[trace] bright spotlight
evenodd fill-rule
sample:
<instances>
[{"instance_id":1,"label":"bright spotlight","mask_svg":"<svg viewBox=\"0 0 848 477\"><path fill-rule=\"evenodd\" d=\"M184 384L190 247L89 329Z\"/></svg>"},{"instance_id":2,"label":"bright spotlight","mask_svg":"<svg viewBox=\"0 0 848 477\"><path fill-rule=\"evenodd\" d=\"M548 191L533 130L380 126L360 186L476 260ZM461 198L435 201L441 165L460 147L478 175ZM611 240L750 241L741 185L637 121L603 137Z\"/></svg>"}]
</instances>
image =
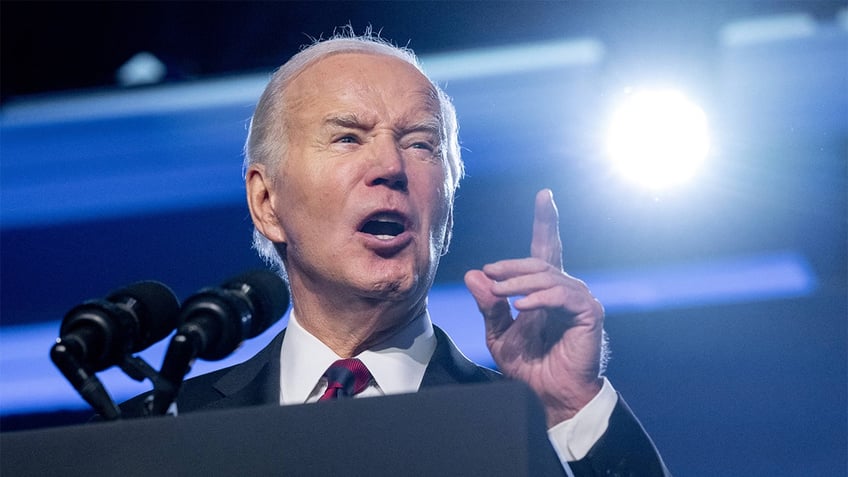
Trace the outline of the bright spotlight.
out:
<instances>
[{"instance_id":1,"label":"bright spotlight","mask_svg":"<svg viewBox=\"0 0 848 477\"><path fill-rule=\"evenodd\" d=\"M693 176L706 158L709 146L706 116L703 110L676 91L664 90L646 90L631 93L613 116L607 144L608 152L618 171L627 178L650 188L657 189L682 183Z\"/></svg>"}]
</instances>

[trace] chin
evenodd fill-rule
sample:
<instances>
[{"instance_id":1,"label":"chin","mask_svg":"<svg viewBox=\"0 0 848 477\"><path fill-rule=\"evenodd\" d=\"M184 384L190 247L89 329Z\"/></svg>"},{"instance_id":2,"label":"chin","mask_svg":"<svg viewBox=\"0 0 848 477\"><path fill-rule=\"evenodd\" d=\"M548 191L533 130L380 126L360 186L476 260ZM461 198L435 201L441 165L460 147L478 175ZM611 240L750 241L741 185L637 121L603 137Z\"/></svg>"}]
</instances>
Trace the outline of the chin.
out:
<instances>
[{"instance_id":1,"label":"chin","mask_svg":"<svg viewBox=\"0 0 848 477\"><path fill-rule=\"evenodd\" d=\"M413 292L415 287L412 286L411 280L405 279L409 277L404 277L404 279L390 280L372 282L369 286L369 295L374 298L381 299L388 299L393 301L405 299Z\"/></svg>"},{"instance_id":2,"label":"chin","mask_svg":"<svg viewBox=\"0 0 848 477\"><path fill-rule=\"evenodd\" d=\"M407 258L391 260L381 259L376 262L371 262L361 268L365 275L359 275L363 280L363 287L370 298L398 301L417 299L419 295L426 295L435 273L435 269L430 270L429 263L422 267L417 265L418 261Z\"/></svg>"},{"instance_id":3,"label":"chin","mask_svg":"<svg viewBox=\"0 0 848 477\"><path fill-rule=\"evenodd\" d=\"M405 301L411 299L417 299L419 295L426 295L427 291L423 284L423 277L419 277L411 272L401 274L385 276L375 280L373 275L364 288L366 288L368 297L379 300L394 301Z\"/></svg>"}]
</instances>

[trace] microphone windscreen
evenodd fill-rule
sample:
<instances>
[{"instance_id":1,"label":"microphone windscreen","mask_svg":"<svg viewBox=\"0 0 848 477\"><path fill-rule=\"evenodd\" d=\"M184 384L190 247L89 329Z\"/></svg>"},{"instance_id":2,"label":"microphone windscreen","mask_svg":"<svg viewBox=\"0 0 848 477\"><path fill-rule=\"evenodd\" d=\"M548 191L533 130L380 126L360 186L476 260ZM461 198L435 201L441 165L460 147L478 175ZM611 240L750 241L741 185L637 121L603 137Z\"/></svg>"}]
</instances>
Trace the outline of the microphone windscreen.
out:
<instances>
[{"instance_id":1,"label":"microphone windscreen","mask_svg":"<svg viewBox=\"0 0 848 477\"><path fill-rule=\"evenodd\" d=\"M121 304L129 308L136 317L139 323L139 334L133 344L132 352L140 351L165 338L177 326L180 303L171 289L159 281L141 281L111 293L107 298L108 301Z\"/></svg>"},{"instance_id":2,"label":"microphone windscreen","mask_svg":"<svg viewBox=\"0 0 848 477\"><path fill-rule=\"evenodd\" d=\"M250 271L232 278L223 284L222 288L239 291L246 296L254 308L254 312L247 335L244 339L252 338L262 333L281 318L288 308L290 299L287 286L280 276L268 270L259 269Z\"/></svg>"}]
</instances>

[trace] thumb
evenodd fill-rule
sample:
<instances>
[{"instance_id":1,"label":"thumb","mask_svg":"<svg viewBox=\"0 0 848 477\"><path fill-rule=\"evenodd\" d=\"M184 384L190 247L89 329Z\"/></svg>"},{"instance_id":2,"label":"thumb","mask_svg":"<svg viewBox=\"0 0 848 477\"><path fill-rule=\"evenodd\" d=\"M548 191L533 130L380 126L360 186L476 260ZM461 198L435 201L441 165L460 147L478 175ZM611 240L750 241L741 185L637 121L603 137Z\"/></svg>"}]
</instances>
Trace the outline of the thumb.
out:
<instances>
[{"instance_id":1,"label":"thumb","mask_svg":"<svg viewBox=\"0 0 848 477\"><path fill-rule=\"evenodd\" d=\"M477 303L478 307L484 318L487 335L491 338L496 338L510 327L513 321L509 301L505 298L494 295L491 291L492 286L495 282L489 278L481 270L470 270L464 277L466 285Z\"/></svg>"}]
</instances>

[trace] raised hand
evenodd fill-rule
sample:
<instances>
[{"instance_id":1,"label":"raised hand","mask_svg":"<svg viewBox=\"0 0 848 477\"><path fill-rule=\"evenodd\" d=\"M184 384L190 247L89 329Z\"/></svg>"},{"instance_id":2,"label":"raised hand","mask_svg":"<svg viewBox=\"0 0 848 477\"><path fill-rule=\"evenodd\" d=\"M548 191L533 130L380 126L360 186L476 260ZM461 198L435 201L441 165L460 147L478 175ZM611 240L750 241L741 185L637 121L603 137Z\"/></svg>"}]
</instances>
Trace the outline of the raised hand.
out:
<instances>
[{"instance_id":1,"label":"raised hand","mask_svg":"<svg viewBox=\"0 0 848 477\"><path fill-rule=\"evenodd\" d=\"M600 391L604 380L600 379L603 335L603 308L583 282L565 273L562 264L562 248L558 225L558 215L551 190L544 189L536 195L531 257L500 261L486 265L480 270L470 270L465 276L465 282L476 301L485 321L488 347L498 367L507 376L524 381L537 393L546 409L548 428L572 417ZM508 298L522 295L512 304L519 313L513 319Z\"/></svg>"}]
</instances>

